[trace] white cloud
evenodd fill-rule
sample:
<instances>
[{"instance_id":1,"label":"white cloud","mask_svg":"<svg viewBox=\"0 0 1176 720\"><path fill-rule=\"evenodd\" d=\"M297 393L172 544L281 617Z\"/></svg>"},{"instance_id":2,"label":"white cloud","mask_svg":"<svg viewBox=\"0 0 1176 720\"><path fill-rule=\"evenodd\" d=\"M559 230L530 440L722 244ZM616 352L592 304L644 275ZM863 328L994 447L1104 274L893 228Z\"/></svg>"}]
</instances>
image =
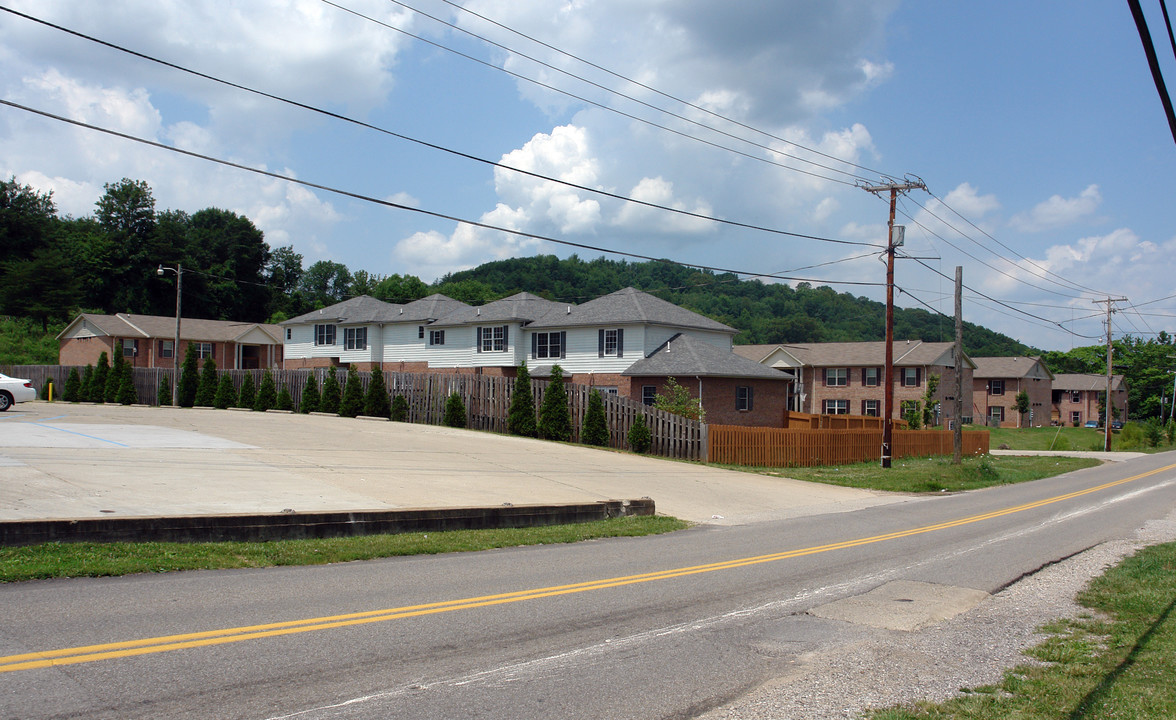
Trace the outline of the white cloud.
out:
<instances>
[{"instance_id":1,"label":"white cloud","mask_svg":"<svg viewBox=\"0 0 1176 720\"><path fill-rule=\"evenodd\" d=\"M629 229L663 233L704 233L716 230L716 224L710 221L632 203L625 203L613 219L611 224ZM628 196L639 201L710 217L712 210L707 203L697 199L692 206L674 197L673 184L661 177L643 179L629 192Z\"/></svg>"},{"instance_id":2,"label":"white cloud","mask_svg":"<svg viewBox=\"0 0 1176 720\"><path fill-rule=\"evenodd\" d=\"M500 198L514 208L520 227L531 227L534 231L549 227L561 233L592 232L601 219L601 209L598 201L583 191L518 173L495 168L495 186ZM592 153L587 132L583 128L567 125L554 128L550 134L538 133L521 148L502 156L502 164L587 187L596 187L600 164Z\"/></svg>"},{"instance_id":3,"label":"white cloud","mask_svg":"<svg viewBox=\"0 0 1176 720\"><path fill-rule=\"evenodd\" d=\"M1091 184L1079 196L1072 198L1064 198L1055 194L1028 212L1015 215L1011 221L1012 227L1025 232L1034 232L1068 226L1093 214L1103 200L1098 186Z\"/></svg>"},{"instance_id":4,"label":"white cloud","mask_svg":"<svg viewBox=\"0 0 1176 720\"><path fill-rule=\"evenodd\" d=\"M418 232L398 242L391 253L394 265L404 273L415 275L429 282L448 273L470 268L488 261L532 254L540 245L540 241L462 224L449 237L437 231ZM481 221L501 227L512 227L517 225L519 219L516 210L500 205L482 217Z\"/></svg>"}]
</instances>

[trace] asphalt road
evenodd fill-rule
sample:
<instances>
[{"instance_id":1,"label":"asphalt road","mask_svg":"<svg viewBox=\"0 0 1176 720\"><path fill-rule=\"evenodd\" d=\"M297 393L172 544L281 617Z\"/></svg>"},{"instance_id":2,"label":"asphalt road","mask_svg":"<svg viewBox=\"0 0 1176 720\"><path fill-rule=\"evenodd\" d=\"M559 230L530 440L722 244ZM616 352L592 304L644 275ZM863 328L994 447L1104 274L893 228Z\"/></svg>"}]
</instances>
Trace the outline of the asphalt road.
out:
<instances>
[{"instance_id":1,"label":"asphalt road","mask_svg":"<svg viewBox=\"0 0 1176 720\"><path fill-rule=\"evenodd\" d=\"M815 649L855 642L879 627L913 628L947 619L1029 572L1106 540L1125 536L1176 508L1176 457L1166 453L1036 482L957 495L915 498L855 510L736 525L707 525L667 536L311 567L34 582L0 588L0 717L43 718L277 718L664 718L696 716L792 669Z\"/></svg>"}]
</instances>

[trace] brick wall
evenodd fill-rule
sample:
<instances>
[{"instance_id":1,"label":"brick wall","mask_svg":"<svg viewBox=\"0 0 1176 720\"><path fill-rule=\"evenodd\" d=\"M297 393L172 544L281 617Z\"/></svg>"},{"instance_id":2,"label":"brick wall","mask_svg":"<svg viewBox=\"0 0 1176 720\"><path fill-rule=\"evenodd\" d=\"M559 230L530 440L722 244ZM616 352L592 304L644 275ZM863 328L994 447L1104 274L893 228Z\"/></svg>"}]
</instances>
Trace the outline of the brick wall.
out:
<instances>
[{"instance_id":1,"label":"brick wall","mask_svg":"<svg viewBox=\"0 0 1176 720\"><path fill-rule=\"evenodd\" d=\"M769 427L781 427L787 403L788 382L781 380L726 378L702 378L702 403L705 414L705 422L712 424ZM668 378L623 378L628 384L626 395L639 403L642 399L644 386L654 386L658 394L664 394ZM751 387L751 410L740 410L736 408L737 387ZM679 385L686 389L692 398L699 398L699 380L695 378L675 378Z\"/></svg>"}]
</instances>

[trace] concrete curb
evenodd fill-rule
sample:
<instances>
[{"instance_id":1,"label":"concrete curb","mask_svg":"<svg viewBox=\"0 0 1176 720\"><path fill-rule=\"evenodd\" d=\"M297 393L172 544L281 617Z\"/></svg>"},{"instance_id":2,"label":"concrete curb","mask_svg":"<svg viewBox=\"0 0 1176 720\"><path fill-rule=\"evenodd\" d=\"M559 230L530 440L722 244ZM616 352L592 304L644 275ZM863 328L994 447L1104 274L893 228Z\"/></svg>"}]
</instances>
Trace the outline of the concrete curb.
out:
<instances>
[{"instance_id":1,"label":"concrete curb","mask_svg":"<svg viewBox=\"0 0 1176 720\"><path fill-rule=\"evenodd\" d=\"M466 529L487 529L540 526L594 521L623 516L654 515L656 506L651 498L632 500L612 500L584 503L397 510L390 511L374 510L343 512L284 512L277 514L234 514L199 516L157 516L112 518L0 521L0 546L17 546L53 542L183 542L264 541L355 536L386 533L423 532Z\"/></svg>"}]
</instances>

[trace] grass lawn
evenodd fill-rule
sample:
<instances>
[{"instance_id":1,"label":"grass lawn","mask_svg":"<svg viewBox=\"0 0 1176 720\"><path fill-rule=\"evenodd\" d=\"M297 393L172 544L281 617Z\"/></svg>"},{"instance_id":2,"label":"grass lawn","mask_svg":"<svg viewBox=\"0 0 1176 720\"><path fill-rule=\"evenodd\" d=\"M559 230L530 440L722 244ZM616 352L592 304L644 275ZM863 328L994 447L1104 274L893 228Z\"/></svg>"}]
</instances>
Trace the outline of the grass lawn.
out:
<instances>
[{"instance_id":1,"label":"grass lawn","mask_svg":"<svg viewBox=\"0 0 1176 720\"><path fill-rule=\"evenodd\" d=\"M1026 654L1044 664L1019 666L1008 672L999 685L966 690L963 696L945 703L878 710L867 716L875 720L953 720L989 718L1049 719L1176 718L1176 614L1176 543L1147 547L1093 581L1077 600L1092 611L1074 619L1055 622L1044 628L1051 637Z\"/></svg>"},{"instance_id":2,"label":"grass lawn","mask_svg":"<svg viewBox=\"0 0 1176 720\"><path fill-rule=\"evenodd\" d=\"M884 469L876 462L837 466L781 468L727 467L774 476L867 489L920 493L967 490L1030 481L1098 465L1101 461L1085 458L984 456L964 458L960 466L953 465L948 457L895 459L890 469Z\"/></svg>"},{"instance_id":3,"label":"grass lawn","mask_svg":"<svg viewBox=\"0 0 1176 720\"><path fill-rule=\"evenodd\" d=\"M1065 427L1017 428L982 428L977 425L975 429L987 429L990 433L990 448L996 449L1004 445L1013 450L1089 450L1100 451L1104 449L1105 435L1103 429ZM1148 447L1140 425L1136 423L1130 423L1123 431L1112 433L1112 450L1127 450L1139 452L1160 452L1175 449L1164 437L1156 447Z\"/></svg>"},{"instance_id":4,"label":"grass lawn","mask_svg":"<svg viewBox=\"0 0 1176 720\"><path fill-rule=\"evenodd\" d=\"M586 523L527 528L374 535L343 538L242 543L51 543L22 547L0 547L0 583L59 577L90 577L187 570L266 567L284 565L309 565L372 559L393 556L463 552L526 545L569 543L600 538L657 534L688 528L689 523L668 516L634 516Z\"/></svg>"}]
</instances>

